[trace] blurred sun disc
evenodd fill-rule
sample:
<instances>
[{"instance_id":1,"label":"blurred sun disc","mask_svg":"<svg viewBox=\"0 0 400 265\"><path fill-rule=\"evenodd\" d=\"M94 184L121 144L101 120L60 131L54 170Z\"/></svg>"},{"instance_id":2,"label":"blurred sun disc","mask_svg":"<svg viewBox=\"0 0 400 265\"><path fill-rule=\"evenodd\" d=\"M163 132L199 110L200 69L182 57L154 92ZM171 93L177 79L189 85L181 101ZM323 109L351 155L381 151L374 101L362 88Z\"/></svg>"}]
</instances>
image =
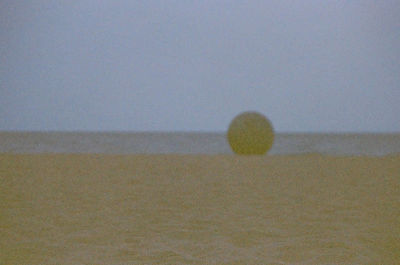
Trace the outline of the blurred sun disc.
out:
<instances>
[{"instance_id":1,"label":"blurred sun disc","mask_svg":"<svg viewBox=\"0 0 400 265\"><path fill-rule=\"evenodd\" d=\"M259 113L255 112L244 112L235 117L230 124L227 135L228 141L232 149L236 154L253 155L258 155L265 154L272 146L274 138L274 131L271 122L263 115Z\"/></svg>"}]
</instances>

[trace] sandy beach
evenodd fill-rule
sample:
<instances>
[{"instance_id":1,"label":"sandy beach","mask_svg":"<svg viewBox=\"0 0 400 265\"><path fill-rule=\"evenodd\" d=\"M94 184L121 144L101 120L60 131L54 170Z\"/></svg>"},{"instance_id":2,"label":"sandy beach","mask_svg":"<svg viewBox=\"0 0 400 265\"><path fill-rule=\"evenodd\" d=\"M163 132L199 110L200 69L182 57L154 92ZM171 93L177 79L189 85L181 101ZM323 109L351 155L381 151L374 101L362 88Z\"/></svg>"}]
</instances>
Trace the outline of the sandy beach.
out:
<instances>
[{"instance_id":1,"label":"sandy beach","mask_svg":"<svg viewBox=\"0 0 400 265\"><path fill-rule=\"evenodd\" d=\"M316 154L260 156L152 154L142 155L84 154L0 154L0 264L236 264L400 264L400 155L372 156L332 156Z\"/></svg>"}]
</instances>

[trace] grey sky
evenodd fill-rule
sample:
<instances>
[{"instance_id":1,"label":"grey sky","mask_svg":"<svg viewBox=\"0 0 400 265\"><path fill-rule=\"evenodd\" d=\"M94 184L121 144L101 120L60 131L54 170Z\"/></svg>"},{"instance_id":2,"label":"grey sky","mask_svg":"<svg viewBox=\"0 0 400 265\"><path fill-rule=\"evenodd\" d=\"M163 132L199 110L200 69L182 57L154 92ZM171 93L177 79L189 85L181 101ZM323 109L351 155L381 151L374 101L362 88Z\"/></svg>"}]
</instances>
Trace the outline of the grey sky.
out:
<instances>
[{"instance_id":1,"label":"grey sky","mask_svg":"<svg viewBox=\"0 0 400 265\"><path fill-rule=\"evenodd\" d=\"M25 1L1 0L0 8L0 130L114 130L155 131L224 131L235 114L245 110L255 110L263 113L271 119L277 131L328 132L400 132L400 0L318 1L314 0L296 1L222 1L214 0L192 1L120 1L91 0Z\"/></svg>"}]
</instances>

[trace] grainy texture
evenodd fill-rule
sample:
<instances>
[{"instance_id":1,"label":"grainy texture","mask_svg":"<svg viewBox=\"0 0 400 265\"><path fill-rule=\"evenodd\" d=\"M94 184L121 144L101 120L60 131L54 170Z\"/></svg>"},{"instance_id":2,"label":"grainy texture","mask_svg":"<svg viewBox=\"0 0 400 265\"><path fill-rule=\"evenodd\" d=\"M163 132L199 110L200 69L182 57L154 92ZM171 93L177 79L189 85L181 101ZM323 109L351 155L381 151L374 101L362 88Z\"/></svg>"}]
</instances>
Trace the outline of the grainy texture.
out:
<instances>
[{"instance_id":1,"label":"grainy texture","mask_svg":"<svg viewBox=\"0 0 400 265\"><path fill-rule=\"evenodd\" d=\"M0 154L0 264L266 264L400 264L400 155L380 157L346 156L336 157L312 154L292 156L270 156L250 157L227 155L106 155L83 154Z\"/></svg>"}]
</instances>

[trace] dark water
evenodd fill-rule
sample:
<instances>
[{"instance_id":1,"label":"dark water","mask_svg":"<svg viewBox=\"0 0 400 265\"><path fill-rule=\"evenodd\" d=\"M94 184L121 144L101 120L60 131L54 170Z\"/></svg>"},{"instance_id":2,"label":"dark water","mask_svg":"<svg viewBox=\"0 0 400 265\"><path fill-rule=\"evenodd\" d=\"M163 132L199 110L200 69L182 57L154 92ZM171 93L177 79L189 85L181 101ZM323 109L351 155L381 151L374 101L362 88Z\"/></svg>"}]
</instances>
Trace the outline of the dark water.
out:
<instances>
[{"instance_id":1,"label":"dark water","mask_svg":"<svg viewBox=\"0 0 400 265\"><path fill-rule=\"evenodd\" d=\"M110 133L74 132L0 132L0 152L17 153L95 153L130 154L144 153L151 154L155 153L212 154L232 154L224 133L128 133L114 132ZM338 155L367 155L378 156L395 153L400 153L400 134L277 134L270 154L286 154L319 153Z\"/></svg>"}]
</instances>

